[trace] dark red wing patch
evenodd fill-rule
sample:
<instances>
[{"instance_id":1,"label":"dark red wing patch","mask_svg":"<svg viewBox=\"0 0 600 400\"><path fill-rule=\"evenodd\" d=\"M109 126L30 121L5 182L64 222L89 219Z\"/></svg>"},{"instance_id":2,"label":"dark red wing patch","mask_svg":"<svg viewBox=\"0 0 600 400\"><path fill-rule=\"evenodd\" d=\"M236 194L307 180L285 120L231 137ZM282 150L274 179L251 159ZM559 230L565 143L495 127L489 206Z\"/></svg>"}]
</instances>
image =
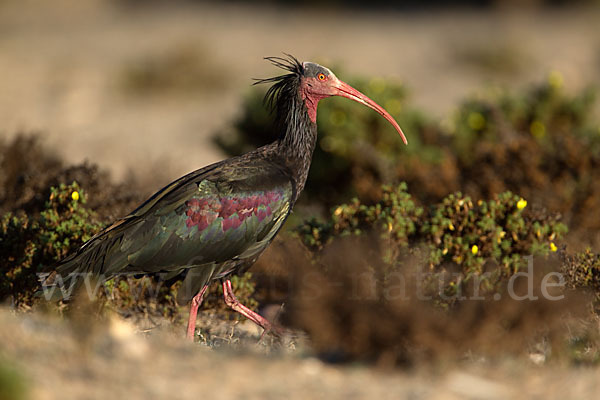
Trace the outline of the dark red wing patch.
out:
<instances>
[{"instance_id":1,"label":"dark red wing patch","mask_svg":"<svg viewBox=\"0 0 600 400\"><path fill-rule=\"evenodd\" d=\"M199 230L203 230L216 220L222 208L221 204L216 198L208 198L204 199L192 199L187 201L186 204L188 208L186 212L187 217L186 224L188 227L197 226Z\"/></svg>"},{"instance_id":2,"label":"dark red wing patch","mask_svg":"<svg viewBox=\"0 0 600 400\"><path fill-rule=\"evenodd\" d=\"M278 192L259 192L246 196L231 196L220 198L214 198L191 199L186 202L187 209L186 212L187 217L186 222L187 227L197 226L199 231L203 230L219 218L221 219L223 231L239 227L245 219L255 216L262 222L266 217L272 214L272 210L282 199L282 194Z\"/></svg>"}]
</instances>

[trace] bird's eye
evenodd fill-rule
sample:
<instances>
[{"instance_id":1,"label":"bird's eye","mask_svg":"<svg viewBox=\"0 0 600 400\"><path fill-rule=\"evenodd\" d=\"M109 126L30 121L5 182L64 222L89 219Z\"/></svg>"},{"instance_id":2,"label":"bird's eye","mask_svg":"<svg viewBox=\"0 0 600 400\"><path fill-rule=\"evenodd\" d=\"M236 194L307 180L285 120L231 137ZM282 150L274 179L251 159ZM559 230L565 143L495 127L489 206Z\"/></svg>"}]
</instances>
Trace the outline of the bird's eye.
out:
<instances>
[{"instance_id":1,"label":"bird's eye","mask_svg":"<svg viewBox=\"0 0 600 400\"><path fill-rule=\"evenodd\" d=\"M317 76L320 81L326 80L324 79L326 78L325 75L323 73L319 73L321 74L317 74L319 75Z\"/></svg>"}]
</instances>

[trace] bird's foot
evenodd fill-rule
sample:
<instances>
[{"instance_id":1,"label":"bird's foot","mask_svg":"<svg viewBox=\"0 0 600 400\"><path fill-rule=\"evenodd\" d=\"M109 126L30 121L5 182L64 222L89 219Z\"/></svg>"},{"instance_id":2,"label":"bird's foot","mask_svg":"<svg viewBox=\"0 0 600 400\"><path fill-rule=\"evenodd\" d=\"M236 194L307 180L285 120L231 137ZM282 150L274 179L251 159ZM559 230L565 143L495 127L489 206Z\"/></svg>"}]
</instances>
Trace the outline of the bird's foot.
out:
<instances>
[{"instance_id":1,"label":"bird's foot","mask_svg":"<svg viewBox=\"0 0 600 400\"><path fill-rule=\"evenodd\" d=\"M200 291L200 292L193 297L190 306L190 310L189 314L187 330L186 339L193 342L194 340L196 324L196 321L198 309L202 303L204 295L206 291L208 286L204 286Z\"/></svg>"},{"instance_id":2,"label":"bird's foot","mask_svg":"<svg viewBox=\"0 0 600 400\"><path fill-rule=\"evenodd\" d=\"M268 320L241 303L234 294L233 291L230 280L225 280L223 283L223 290L225 303L231 308L259 326L264 329L259 341L268 333L273 335L279 338L283 336L284 330L278 326L275 325Z\"/></svg>"},{"instance_id":3,"label":"bird's foot","mask_svg":"<svg viewBox=\"0 0 600 400\"><path fill-rule=\"evenodd\" d=\"M286 332L282 327L272 324L266 328L265 327L259 339L259 343L262 342L266 335L271 335L277 339L279 339L283 338Z\"/></svg>"}]
</instances>

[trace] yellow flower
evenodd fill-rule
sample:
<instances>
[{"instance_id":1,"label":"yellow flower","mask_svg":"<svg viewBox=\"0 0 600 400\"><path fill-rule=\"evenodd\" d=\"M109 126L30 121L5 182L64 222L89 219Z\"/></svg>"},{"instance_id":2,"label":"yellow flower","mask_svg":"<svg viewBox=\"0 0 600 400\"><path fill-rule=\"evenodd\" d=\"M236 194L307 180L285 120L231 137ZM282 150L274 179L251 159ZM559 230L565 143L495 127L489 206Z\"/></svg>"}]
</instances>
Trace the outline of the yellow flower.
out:
<instances>
[{"instance_id":1,"label":"yellow flower","mask_svg":"<svg viewBox=\"0 0 600 400\"><path fill-rule=\"evenodd\" d=\"M548 82L551 87L555 89L559 89L563 84L564 79L563 78L562 74L558 71L554 70L555 71L551 71L548 77Z\"/></svg>"},{"instance_id":2,"label":"yellow flower","mask_svg":"<svg viewBox=\"0 0 600 400\"><path fill-rule=\"evenodd\" d=\"M550 249L552 252L556 252L558 248L557 247L554 242L551 242L550 245Z\"/></svg>"},{"instance_id":3,"label":"yellow flower","mask_svg":"<svg viewBox=\"0 0 600 400\"><path fill-rule=\"evenodd\" d=\"M517 203L517 208L520 210L524 209L527 205L527 201L525 199L521 198Z\"/></svg>"},{"instance_id":4,"label":"yellow flower","mask_svg":"<svg viewBox=\"0 0 600 400\"><path fill-rule=\"evenodd\" d=\"M486 123L485 117L482 114L478 112L471 112L468 116L467 122L470 128L477 131L481 130L485 127Z\"/></svg>"},{"instance_id":5,"label":"yellow flower","mask_svg":"<svg viewBox=\"0 0 600 400\"><path fill-rule=\"evenodd\" d=\"M473 245L471 249L472 254L475 255L477 254L479 250L477 245Z\"/></svg>"},{"instance_id":6,"label":"yellow flower","mask_svg":"<svg viewBox=\"0 0 600 400\"><path fill-rule=\"evenodd\" d=\"M72 199L75 201L79 200L80 196L78 192L77 191L73 191L71 195Z\"/></svg>"},{"instance_id":7,"label":"yellow flower","mask_svg":"<svg viewBox=\"0 0 600 400\"><path fill-rule=\"evenodd\" d=\"M546 133L546 128L544 124L540 121L538 120L534 120L530 125L530 131L533 136L539 139L544 137Z\"/></svg>"},{"instance_id":8,"label":"yellow flower","mask_svg":"<svg viewBox=\"0 0 600 400\"><path fill-rule=\"evenodd\" d=\"M369 86L372 91L376 93L380 93L384 91L386 87L386 83L384 79L377 77L372 79L369 83Z\"/></svg>"},{"instance_id":9,"label":"yellow flower","mask_svg":"<svg viewBox=\"0 0 600 400\"><path fill-rule=\"evenodd\" d=\"M448 226L448 228L450 231L454 231L455 229L454 225L450 222Z\"/></svg>"},{"instance_id":10,"label":"yellow flower","mask_svg":"<svg viewBox=\"0 0 600 400\"><path fill-rule=\"evenodd\" d=\"M335 217L336 216L339 216L342 212L342 210L343 212L342 207L338 207L334 212Z\"/></svg>"},{"instance_id":11,"label":"yellow flower","mask_svg":"<svg viewBox=\"0 0 600 400\"><path fill-rule=\"evenodd\" d=\"M397 99L393 98L388 100L385 103L385 109L391 114L397 114L402 110L402 106L401 102Z\"/></svg>"}]
</instances>

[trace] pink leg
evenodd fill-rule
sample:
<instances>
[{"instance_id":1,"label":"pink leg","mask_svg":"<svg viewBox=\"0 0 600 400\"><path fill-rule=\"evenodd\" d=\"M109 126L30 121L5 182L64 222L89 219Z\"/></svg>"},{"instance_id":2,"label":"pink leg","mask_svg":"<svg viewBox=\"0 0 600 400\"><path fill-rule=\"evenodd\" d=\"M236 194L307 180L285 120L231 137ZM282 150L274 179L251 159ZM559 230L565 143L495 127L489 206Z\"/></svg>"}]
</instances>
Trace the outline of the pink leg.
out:
<instances>
[{"instance_id":1,"label":"pink leg","mask_svg":"<svg viewBox=\"0 0 600 400\"><path fill-rule=\"evenodd\" d=\"M250 320L264 329L264 333L269 331L277 334L281 333L276 329L275 329L269 321L257 313L253 311L241 303L236 297L233 292L232 286L230 280L224 280L222 286L223 284L223 290L225 303L231 308L237 312L243 315Z\"/></svg>"},{"instance_id":2,"label":"pink leg","mask_svg":"<svg viewBox=\"0 0 600 400\"><path fill-rule=\"evenodd\" d=\"M193 341L195 332L197 314L199 306L200 306L203 300L203 297L208 287L209 286L205 285L198 294L194 296L191 302L190 307L188 322L187 331L187 339Z\"/></svg>"}]
</instances>

